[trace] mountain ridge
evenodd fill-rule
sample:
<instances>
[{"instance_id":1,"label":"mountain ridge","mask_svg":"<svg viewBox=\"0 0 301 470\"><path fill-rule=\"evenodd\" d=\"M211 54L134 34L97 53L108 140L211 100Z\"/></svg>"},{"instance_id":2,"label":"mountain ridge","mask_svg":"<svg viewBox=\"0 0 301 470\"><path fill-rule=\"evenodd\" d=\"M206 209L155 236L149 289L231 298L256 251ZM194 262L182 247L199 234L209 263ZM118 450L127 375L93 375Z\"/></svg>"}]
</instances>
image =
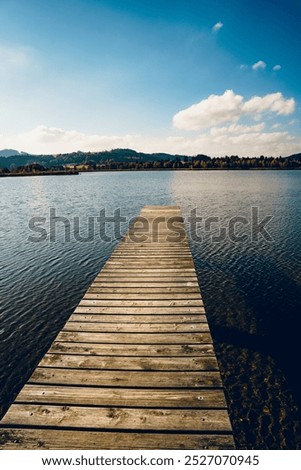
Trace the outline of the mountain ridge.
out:
<instances>
[{"instance_id":1,"label":"mountain ridge","mask_svg":"<svg viewBox=\"0 0 301 470\"><path fill-rule=\"evenodd\" d=\"M138 152L132 149L126 148L116 148L116 149L94 152L89 152L79 151L66 153L52 154L32 154L12 149L6 149L0 150L0 168L7 168L25 166L34 163L38 163L46 168L64 167L66 165L94 164L99 165L110 162L120 163L122 162L126 163L135 162L142 163L154 161L190 161L196 159L205 162L211 161L214 158L203 154L192 156L177 154L171 154L162 152L152 153ZM297 153L283 158L292 161L301 161L301 153Z\"/></svg>"}]
</instances>

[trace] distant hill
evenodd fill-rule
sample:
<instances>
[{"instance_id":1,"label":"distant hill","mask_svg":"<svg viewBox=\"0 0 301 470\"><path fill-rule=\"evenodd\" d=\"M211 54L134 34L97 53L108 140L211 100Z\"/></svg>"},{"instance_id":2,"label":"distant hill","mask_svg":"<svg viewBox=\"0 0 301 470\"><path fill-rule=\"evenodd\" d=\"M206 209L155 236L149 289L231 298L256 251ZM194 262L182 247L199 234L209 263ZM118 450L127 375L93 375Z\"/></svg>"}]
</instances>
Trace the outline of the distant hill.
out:
<instances>
[{"instance_id":1,"label":"distant hill","mask_svg":"<svg viewBox=\"0 0 301 470\"><path fill-rule=\"evenodd\" d=\"M7 157L19 155L29 155L25 152L19 152L18 150L10 149L2 149L4 150L0 150L0 157Z\"/></svg>"},{"instance_id":2,"label":"distant hill","mask_svg":"<svg viewBox=\"0 0 301 470\"><path fill-rule=\"evenodd\" d=\"M78 164L91 163L100 164L103 162L143 162L167 160L186 160L192 158L184 155L161 153L152 153L152 154L137 152L131 149L113 149L115 150L96 152L85 152L79 151L65 154L47 155L33 155L7 150L0 151L0 168L10 168L12 165L17 167L26 165L37 162L47 168L63 166L69 164ZM203 155L198 156L198 158L203 161L210 160L210 157ZM9 155L8 155L10 151L14 153ZM7 152L7 155L3 154Z\"/></svg>"},{"instance_id":3,"label":"distant hill","mask_svg":"<svg viewBox=\"0 0 301 470\"><path fill-rule=\"evenodd\" d=\"M46 169L52 169L60 170L64 169L66 165L86 165L91 168L120 168L123 166L126 168L139 168L151 166L147 164L153 162L154 168L163 167L170 167L179 168L184 167L207 168L251 168L270 167L291 168L299 167L301 163L301 153L277 159L273 157L248 158L250 157L241 158L237 156L218 158L212 158L203 154L199 154L195 156L189 156L177 154L159 153L148 153L138 152L132 149L121 149L119 148L108 151L92 152L86 152L80 151L61 154L37 155L33 155L11 149L0 150L0 170L8 169L13 171L19 167L23 167L35 163L41 165Z\"/></svg>"},{"instance_id":4,"label":"distant hill","mask_svg":"<svg viewBox=\"0 0 301 470\"><path fill-rule=\"evenodd\" d=\"M297 153L299 154L296 154L286 157L288 160L301 161L301 153Z\"/></svg>"}]
</instances>

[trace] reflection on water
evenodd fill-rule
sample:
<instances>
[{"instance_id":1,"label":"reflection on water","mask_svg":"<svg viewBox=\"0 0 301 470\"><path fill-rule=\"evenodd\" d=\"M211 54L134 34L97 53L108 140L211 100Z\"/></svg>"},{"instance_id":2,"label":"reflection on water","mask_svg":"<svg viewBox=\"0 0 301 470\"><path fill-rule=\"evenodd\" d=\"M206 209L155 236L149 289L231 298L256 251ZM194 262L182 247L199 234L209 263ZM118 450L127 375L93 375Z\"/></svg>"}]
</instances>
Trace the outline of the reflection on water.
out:
<instances>
[{"instance_id":1,"label":"reflection on water","mask_svg":"<svg viewBox=\"0 0 301 470\"><path fill-rule=\"evenodd\" d=\"M4 407L16 394L67 319L89 284L111 253L117 242L106 243L97 235L86 243L73 241L64 243L64 223L57 223L55 241L29 242L28 237L33 234L27 226L31 217L43 217L46 221L43 226L49 231L49 209L55 207L56 214L72 221L74 217L79 216L81 235L86 236L89 217L97 217L102 207L109 216L118 206L128 218L136 216L144 205L157 204L179 204L186 218L187 230L193 235L188 217L193 208L202 219L198 227L199 238L191 238L191 246L224 381L237 443L239 448L299 448L298 409L301 393L298 377L300 351L298 335L300 328L301 286L299 238L301 221L301 172L240 171L174 172L97 173L74 176L12 178L1 179L0 268L0 325L1 353L0 378L2 384L0 398ZM250 225L237 225L239 235L245 233L248 240L236 243L227 237L218 243L212 243L211 237L218 234L222 226L228 231L230 220L238 216L250 220L251 207L258 207L260 220L269 215L273 217L267 227L274 241L266 241L260 236L257 242L250 239ZM210 225L210 230L205 231L205 222L211 217L216 217L218 221ZM112 227L108 226L107 234L112 235ZM123 222L122 231L126 230L127 224Z\"/></svg>"}]
</instances>

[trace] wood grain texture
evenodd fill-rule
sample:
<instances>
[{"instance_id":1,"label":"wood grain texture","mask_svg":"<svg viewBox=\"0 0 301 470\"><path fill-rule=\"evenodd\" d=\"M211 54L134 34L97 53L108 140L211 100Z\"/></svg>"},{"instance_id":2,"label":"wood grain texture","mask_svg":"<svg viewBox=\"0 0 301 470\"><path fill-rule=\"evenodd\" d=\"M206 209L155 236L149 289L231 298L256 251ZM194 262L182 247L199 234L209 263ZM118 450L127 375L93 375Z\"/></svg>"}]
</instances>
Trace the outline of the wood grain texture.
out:
<instances>
[{"instance_id":1,"label":"wood grain texture","mask_svg":"<svg viewBox=\"0 0 301 470\"><path fill-rule=\"evenodd\" d=\"M154 356L157 357L194 357L215 355L212 343L194 344L170 345L153 345L137 344L133 345L129 344L110 344L88 343L54 341L49 351L50 353L57 353L76 354L122 356L130 357L134 356L141 357L145 356L150 357Z\"/></svg>"},{"instance_id":2,"label":"wood grain texture","mask_svg":"<svg viewBox=\"0 0 301 470\"><path fill-rule=\"evenodd\" d=\"M39 364L43 367L55 367L81 369L108 370L135 370L154 371L158 370L171 371L185 371L196 370L194 371L218 370L217 360L213 357L202 357L200 358L178 357L176 361L174 357L161 357L157 358L151 357L128 357L81 355L53 354L47 353Z\"/></svg>"},{"instance_id":3,"label":"wood grain texture","mask_svg":"<svg viewBox=\"0 0 301 470\"><path fill-rule=\"evenodd\" d=\"M153 389L113 388L78 387L72 386L32 385L26 384L15 400L16 403L32 403L55 404L78 405L103 406L110 406L160 408L203 408L208 409L221 408L225 408L225 400L223 390L206 389L201 391L192 389L183 390L175 389L156 390L155 394Z\"/></svg>"},{"instance_id":4,"label":"wood grain texture","mask_svg":"<svg viewBox=\"0 0 301 470\"><path fill-rule=\"evenodd\" d=\"M217 371L158 371L117 371L92 369L73 369L49 367L37 367L27 383L76 385L116 387L163 388L214 388L222 386L220 375Z\"/></svg>"},{"instance_id":5,"label":"wood grain texture","mask_svg":"<svg viewBox=\"0 0 301 470\"><path fill-rule=\"evenodd\" d=\"M204 343L208 343L212 342L210 333L116 333L87 332L67 331L63 329L57 337L58 341L86 342L112 344L185 344L190 344L203 342ZM68 328L67 324L65 328Z\"/></svg>"},{"instance_id":6,"label":"wood grain texture","mask_svg":"<svg viewBox=\"0 0 301 470\"><path fill-rule=\"evenodd\" d=\"M62 331L92 332L103 333L142 333L143 335L146 333L167 333L165 334L174 333L200 333L209 331L209 327L207 323L162 323L103 323L100 321L95 321L91 322L85 321L81 322L77 321L69 321Z\"/></svg>"},{"instance_id":7,"label":"wood grain texture","mask_svg":"<svg viewBox=\"0 0 301 470\"><path fill-rule=\"evenodd\" d=\"M41 450L65 450L66 448L74 450L78 449L89 450L101 450L110 449L114 450L141 449L179 449L196 450L201 449L222 450L235 449L233 438L231 434L226 435L216 434L202 434L174 433L170 434L166 433L152 433L118 432L97 432L81 430L73 431L66 430L32 429L0 429L0 446L8 450L30 449Z\"/></svg>"},{"instance_id":8,"label":"wood grain texture","mask_svg":"<svg viewBox=\"0 0 301 470\"><path fill-rule=\"evenodd\" d=\"M173 315L156 314L150 315L140 315L138 314L134 315L126 314L122 315L88 314L87 315L83 314L73 313L70 318L70 322L103 322L117 324L131 323L132 324L148 324L148 326L152 325L170 323L180 323L181 325L190 324L206 323L208 327L207 318L205 314L189 314L185 315L181 314Z\"/></svg>"},{"instance_id":9,"label":"wood grain texture","mask_svg":"<svg viewBox=\"0 0 301 470\"><path fill-rule=\"evenodd\" d=\"M228 414L226 410L193 410L187 409L183 410L175 409L171 410L160 408L153 409L141 408L116 408L112 407L106 408L95 407L77 406L39 405L25 404L13 404L3 420L3 426L7 423L11 425L26 425L29 419L32 426L49 427L64 427L103 429L160 430L189 431L230 431L230 426Z\"/></svg>"}]
</instances>

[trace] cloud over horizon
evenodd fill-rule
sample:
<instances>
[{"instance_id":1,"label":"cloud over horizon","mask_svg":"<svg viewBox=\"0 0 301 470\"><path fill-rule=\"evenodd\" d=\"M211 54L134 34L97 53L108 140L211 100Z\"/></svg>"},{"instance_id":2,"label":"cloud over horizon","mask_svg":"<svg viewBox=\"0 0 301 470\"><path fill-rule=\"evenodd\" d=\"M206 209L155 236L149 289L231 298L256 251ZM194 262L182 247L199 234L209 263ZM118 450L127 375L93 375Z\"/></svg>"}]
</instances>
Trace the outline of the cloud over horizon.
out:
<instances>
[{"instance_id":1,"label":"cloud over horizon","mask_svg":"<svg viewBox=\"0 0 301 470\"><path fill-rule=\"evenodd\" d=\"M173 124L175 128L191 131L197 131L221 124L238 121L245 116L256 118L263 113L274 113L277 115L287 115L293 113L295 109L295 101L293 98L285 99L281 92L272 93L261 97L255 96L250 99L245 101L243 96L235 94L233 90L227 90L221 95L211 95L207 98L185 109L178 112L173 118Z\"/></svg>"},{"instance_id":2,"label":"cloud over horizon","mask_svg":"<svg viewBox=\"0 0 301 470\"><path fill-rule=\"evenodd\" d=\"M212 156L221 156L235 154L242 156L251 156L270 155L277 156L281 155L285 156L295 153L299 153L301 148L301 138L292 136L286 131L278 131L266 132L264 122L249 126L233 123L228 126L214 126L209 130L201 133L193 137L180 135L169 135L161 137L140 135L113 135L89 134L73 130L66 130L42 125L26 132L9 136L0 136L0 148L16 148L20 151L26 151L34 154L65 153L79 151L95 151L110 150L116 148L131 148L137 151L148 152L161 152L191 155L202 153Z\"/></svg>"}]
</instances>

